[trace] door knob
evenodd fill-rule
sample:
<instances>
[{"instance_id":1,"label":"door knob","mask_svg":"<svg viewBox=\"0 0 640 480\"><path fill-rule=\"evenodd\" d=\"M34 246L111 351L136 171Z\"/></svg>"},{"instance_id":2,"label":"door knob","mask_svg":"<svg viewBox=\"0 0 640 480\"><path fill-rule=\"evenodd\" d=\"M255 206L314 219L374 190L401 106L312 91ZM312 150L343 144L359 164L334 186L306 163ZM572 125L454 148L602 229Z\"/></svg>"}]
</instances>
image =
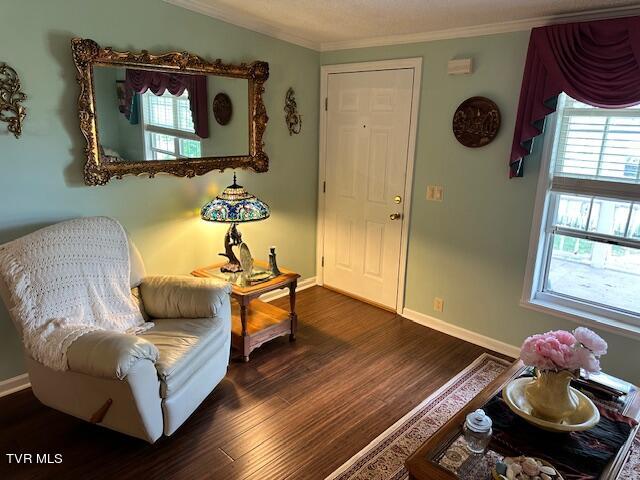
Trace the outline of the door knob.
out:
<instances>
[{"instance_id":1,"label":"door knob","mask_svg":"<svg viewBox=\"0 0 640 480\"><path fill-rule=\"evenodd\" d=\"M396 220L401 218L401 213L393 213L389 215L391 220Z\"/></svg>"},{"instance_id":2,"label":"door knob","mask_svg":"<svg viewBox=\"0 0 640 480\"><path fill-rule=\"evenodd\" d=\"M394 201L396 204L400 204L402 200L401 196L397 195L394 197Z\"/></svg>"}]
</instances>

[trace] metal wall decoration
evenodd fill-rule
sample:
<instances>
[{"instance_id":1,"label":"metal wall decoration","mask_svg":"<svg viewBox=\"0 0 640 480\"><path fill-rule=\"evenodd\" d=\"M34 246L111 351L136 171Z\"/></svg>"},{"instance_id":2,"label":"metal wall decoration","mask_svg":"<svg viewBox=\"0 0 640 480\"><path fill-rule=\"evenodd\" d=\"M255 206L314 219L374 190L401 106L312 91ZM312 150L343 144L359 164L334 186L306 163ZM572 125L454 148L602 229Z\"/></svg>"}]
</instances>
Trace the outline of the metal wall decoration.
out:
<instances>
[{"instance_id":1,"label":"metal wall decoration","mask_svg":"<svg viewBox=\"0 0 640 480\"><path fill-rule=\"evenodd\" d=\"M8 123L8 131L12 133L18 139L22 132L22 123L26 115L26 109L20 104L28 98L21 90L21 86L19 78L15 70L4 62L0 62L0 121Z\"/></svg>"},{"instance_id":2,"label":"metal wall decoration","mask_svg":"<svg viewBox=\"0 0 640 480\"><path fill-rule=\"evenodd\" d=\"M301 130L301 126L302 122L301 117L297 110L297 104L295 98L295 94L294 89L290 87L286 93L284 110L286 114L285 119L290 135L295 134L299 134Z\"/></svg>"},{"instance_id":3,"label":"metal wall decoration","mask_svg":"<svg viewBox=\"0 0 640 480\"><path fill-rule=\"evenodd\" d=\"M269 64L262 61L256 61L252 63L231 64L223 63L220 59L209 61L188 52L172 52L156 55L144 50L140 52L118 52L109 47L101 47L92 39L72 38L71 43L74 63L77 70L76 78L80 87L78 102L78 114L81 130L86 140L86 161L84 169L84 176L86 185L105 185L112 177L121 178L125 175L140 175L145 174L152 178L159 173L168 173L176 176L191 177L204 174L213 170L223 171L228 168L247 168L259 172L267 172L269 160L264 150L263 138L268 118L262 95L265 89L264 84L269 76ZM95 99L93 88L93 65L130 67L156 71L215 75L248 80L249 110L249 154L241 155L180 159L180 161L170 162L159 160L131 162L108 162L100 154L96 128Z\"/></svg>"},{"instance_id":4,"label":"metal wall decoration","mask_svg":"<svg viewBox=\"0 0 640 480\"><path fill-rule=\"evenodd\" d=\"M453 132L457 140L466 147L475 148L481 147L491 143L496 136L499 130L501 122L500 112L496 104L488 98L478 96L469 98L460 104L456 110L453 119Z\"/></svg>"},{"instance_id":5,"label":"metal wall decoration","mask_svg":"<svg viewBox=\"0 0 640 480\"><path fill-rule=\"evenodd\" d=\"M228 95L221 92L216 95L213 102L213 111L214 117L219 125L226 125L230 122L233 110L231 101Z\"/></svg>"}]
</instances>

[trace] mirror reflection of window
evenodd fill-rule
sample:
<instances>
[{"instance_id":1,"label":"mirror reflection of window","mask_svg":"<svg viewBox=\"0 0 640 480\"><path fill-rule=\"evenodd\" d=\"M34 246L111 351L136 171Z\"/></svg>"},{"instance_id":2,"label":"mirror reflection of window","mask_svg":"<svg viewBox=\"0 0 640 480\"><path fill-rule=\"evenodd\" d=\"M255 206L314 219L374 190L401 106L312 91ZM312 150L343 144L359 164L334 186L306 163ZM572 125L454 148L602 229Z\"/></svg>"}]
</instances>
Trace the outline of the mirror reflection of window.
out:
<instances>
[{"instance_id":1,"label":"mirror reflection of window","mask_svg":"<svg viewBox=\"0 0 640 480\"><path fill-rule=\"evenodd\" d=\"M155 160L175 160L224 156L247 155L249 151L249 123L248 80L210 75L204 77L204 82L189 82L174 73L166 74L172 78L159 76L147 78L140 71L123 68L95 66L94 71L94 91L96 110L96 121L102 158L105 163L133 162ZM218 91L228 94L233 104L233 114L228 125L220 125L214 120L211 100ZM131 75L130 84L127 88L127 75ZM187 83L184 89L176 87ZM164 92L159 96L154 92ZM191 93L197 101L192 101Z\"/></svg>"},{"instance_id":2,"label":"mirror reflection of window","mask_svg":"<svg viewBox=\"0 0 640 480\"><path fill-rule=\"evenodd\" d=\"M175 96L166 91L161 97L148 91L141 95L143 110L142 118L145 153L145 160L173 160L179 158L194 158L201 157L201 140L195 133L194 125L189 103L188 93L186 90L181 96Z\"/></svg>"}]
</instances>

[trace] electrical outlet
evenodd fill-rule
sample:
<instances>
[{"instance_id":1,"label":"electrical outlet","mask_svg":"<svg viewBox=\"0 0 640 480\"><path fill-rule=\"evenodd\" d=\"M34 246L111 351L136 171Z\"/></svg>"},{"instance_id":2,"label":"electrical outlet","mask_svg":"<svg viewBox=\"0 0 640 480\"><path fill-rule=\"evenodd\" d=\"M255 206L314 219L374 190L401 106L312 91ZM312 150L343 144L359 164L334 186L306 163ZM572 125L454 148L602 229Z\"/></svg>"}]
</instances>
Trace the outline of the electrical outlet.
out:
<instances>
[{"instance_id":1,"label":"electrical outlet","mask_svg":"<svg viewBox=\"0 0 640 480\"><path fill-rule=\"evenodd\" d=\"M443 312L444 306L444 301L443 299L439 297L435 297L433 301L433 309L438 312Z\"/></svg>"}]
</instances>

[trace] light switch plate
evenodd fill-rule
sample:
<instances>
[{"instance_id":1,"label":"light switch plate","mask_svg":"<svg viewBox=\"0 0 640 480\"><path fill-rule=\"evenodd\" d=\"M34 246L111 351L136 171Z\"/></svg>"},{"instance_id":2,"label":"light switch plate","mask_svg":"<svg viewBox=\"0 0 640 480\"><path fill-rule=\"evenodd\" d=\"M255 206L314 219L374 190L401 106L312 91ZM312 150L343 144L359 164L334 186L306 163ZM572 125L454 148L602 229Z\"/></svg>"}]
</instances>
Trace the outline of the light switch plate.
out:
<instances>
[{"instance_id":1,"label":"light switch plate","mask_svg":"<svg viewBox=\"0 0 640 480\"><path fill-rule=\"evenodd\" d=\"M443 201L443 187L438 185L428 185L427 188L427 192L426 196L427 200L434 201L439 201L439 202Z\"/></svg>"},{"instance_id":2,"label":"light switch plate","mask_svg":"<svg viewBox=\"0 0 640 480\"><path fill-rule=\"evenodd\" d=\"M434 200L434 186L430 185L427 186L426 199L429 200Z\"/></svg>"}]
</instances>

